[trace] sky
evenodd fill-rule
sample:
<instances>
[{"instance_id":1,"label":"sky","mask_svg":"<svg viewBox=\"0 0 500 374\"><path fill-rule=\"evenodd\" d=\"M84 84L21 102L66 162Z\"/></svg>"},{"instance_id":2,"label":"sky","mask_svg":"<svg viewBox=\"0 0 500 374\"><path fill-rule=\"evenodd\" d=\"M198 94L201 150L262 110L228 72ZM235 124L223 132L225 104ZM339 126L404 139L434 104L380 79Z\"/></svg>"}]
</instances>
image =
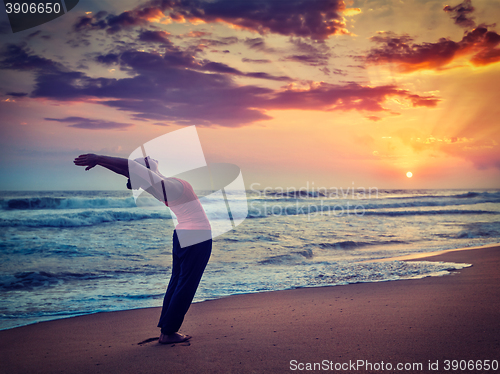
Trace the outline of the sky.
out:
<instances>
[{"instance_id":1,"label":"sky","mask_svg":"<svg viewBox=\"0 0 500 374\"><path fill-rule=\"evenodd\" d=\"M12 34L5 10L0 11L0 190L120 190L127 181L99 167L86 172L71 162L79 154L94 153L127 158L139 145L169 132L195 124L207 162L229 162L240 166L247 188L375 188L384 189L447 188L465 189L500 188L500 23L500 2L496 0L447 1L443 0L175 0L127 1L85 0L63 16L37 27Z\"/></svg>"}]
</instances>

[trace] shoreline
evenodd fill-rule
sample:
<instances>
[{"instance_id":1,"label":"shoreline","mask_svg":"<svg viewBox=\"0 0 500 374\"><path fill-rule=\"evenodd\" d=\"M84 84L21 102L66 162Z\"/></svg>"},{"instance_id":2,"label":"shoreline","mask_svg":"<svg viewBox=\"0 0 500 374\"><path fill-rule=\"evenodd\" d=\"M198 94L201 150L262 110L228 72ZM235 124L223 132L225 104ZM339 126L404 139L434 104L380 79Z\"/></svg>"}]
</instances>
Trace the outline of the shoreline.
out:
<instances>
[{"instance_id":1,"label":"shoreline","mask_svg":"<svg viewBox=\"0 0 500 374\"><path fill-rule=\"evenodd\" d=\"M421 363L422 369L413 372L437 372L429 367L436 363L443 372L446 360L500 361L500 271L500 245L463 250L457 250L422 258L432 261L466 262L474 265L443 277L431 277L390 282L360 283L339 286L307 288L232 296L193 304L180 331L194 336L189 343L162 346L154 341L137 344L159 335L156 326L160 308L151 308L114 312L106 312L46 322L0 331L0 349L4 373L42 373L66 372L77 373L147 373L155 371L179 371L191 373L280 372L326 372L318 367L314 370L299 370L300 364L329 362L332 366L349 362L361 362L372 365L360 368L355 372L380 372L372 364Z\"/></svg>"},{"instance_id":2,"label":"shoreline","mask_svg":"<svg viewBox=\"0 0 500 374\"><path fill-rule=\"evenodd\" d=\"M405 261L418 260L424 258L429 258L443 254L459 251L463 251L479 249L486 249L500 246L500 243L495 243L493 244L489 244L478 246L464 247L460 248L440 250L436 251L416 253L402 256L397 256L380 259L372 260L361 261L358 263L377 262L400 261Z\"/></svg>"},{"instance_id":3,"label":"shoreline","mask_svg":"<svg viewBox=\"0 0 500 374\"><path fill-rule=\"evenodd\" d=\"M456 251L471 250L481 248L486 248L500 246L500 243L477 246L465 247L453 249L440 250L436 251L417 253L402 256L398 256L379 259L360 261L356 263L376 263L394 261L402 261L417 260L423 257L429 257L450 252ZM48 316L44 319L36 321L29 322L15 326L0 328L0 331L4 331L16 328L28 326L40 323L48 322L83 316L99 313L122 312L123 311L154 308L157 306L140 306L140 307L129 309L109 310L105 310L93 312L81 312L65 315L63 317L57 316ZM192 303L196 304L220 299L237 295L250 295L265 292L274 292L292 289L295 288L287 288L289 289L268 290L256 292L241 293L237 293L216 298L199 301ZM374 283L410 279L416 279L425 278L431 276L444 276L442 275L436 275L425 275L421 277L383 280L379 280L366 283ZM324 285L296 287L299 288L333 287L346 284L326 284ZM349 284L363 283L365 282L354 282ZM33 317L34 320L37 317Z\"/></svg>"},{"instance_id":4,"label":"shoreline","mask_svg":"<svg viewBox=\"0 0 500 374\"><path fill-rule=\"evenodd\" d=\"M356 263L376 263L394 261L407 261L420 260L424 258L432 257L447 253L458 251L464 251L484 248L488 248L500 246L500 243L477 246L465 247L459 248L417 253L401 256L397 256L372 260L360 261ZM49 317L43 320L31 322L12 327L0 328L0 332L33 325L40 323L50 322L72 318L103 313L111 313L154 308L158 308L156 306L148 307L141 307L130 309L114 310L100 311L89 313L78 313L56 318ZM411 278L393 279L380 281L362 282L343 284L312 286L308 287L306 286L297 288L334 287L360 283L372 283L389 282L403 280L419 279L424 278L438 276L444 276L448 274L442 275L426 275L422 277ZM194 302L193 305L234 296L249 295L272 292L277 292L295 289L294 287L290 289L274 290L269 290L257 292L241 293L219 297L220 298L210 299Z\"/></svg>"}]
</instances>

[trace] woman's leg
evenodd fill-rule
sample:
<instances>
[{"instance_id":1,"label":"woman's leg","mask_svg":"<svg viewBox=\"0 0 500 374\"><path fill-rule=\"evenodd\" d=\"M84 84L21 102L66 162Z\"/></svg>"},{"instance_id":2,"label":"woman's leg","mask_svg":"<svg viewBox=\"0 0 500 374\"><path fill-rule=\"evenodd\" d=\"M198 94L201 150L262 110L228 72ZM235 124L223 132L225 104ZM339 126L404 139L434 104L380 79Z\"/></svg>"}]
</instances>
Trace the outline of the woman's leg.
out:
<instances>
[{"instance_id":1,"label":"woman's leg","mask_svg":"<svg viewBox=\"0 0 500 374\"><path fill-rule=\"evenodd\" d=\"M158 326L164 335L169 335L178 331L189 308L193 299L211 254L212 240L207 241L183 248L180 247L176 234L174 234L174 247L173 252L175 265L173 265L172 276L164 300L163 308Z\"/></svg>"},{"instance_id":2,"label":"woman's leg","mask_svg":"<svg viewBox=\"0 0 500 374\"><path fill-rule=\"evenodd\" d=\"M162 310L158 327L161 327L164 322L166 313L170 304L171 299L176 289L180 273L181 267L181 260L177 255L178 250L176 250L176 247L179 247L179 242L176 233L174 229L173 240L173 244L172 257L173 257L171 277L164 297Z\"/></svg>"}]
</instances>

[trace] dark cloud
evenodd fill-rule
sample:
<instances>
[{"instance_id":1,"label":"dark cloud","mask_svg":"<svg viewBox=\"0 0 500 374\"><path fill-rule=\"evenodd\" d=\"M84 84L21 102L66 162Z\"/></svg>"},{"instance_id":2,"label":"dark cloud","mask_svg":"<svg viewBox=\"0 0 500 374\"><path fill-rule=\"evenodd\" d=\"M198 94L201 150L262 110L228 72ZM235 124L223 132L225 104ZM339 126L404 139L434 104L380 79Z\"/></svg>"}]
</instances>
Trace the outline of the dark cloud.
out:
<instances>
[{"instance_id":1,"label":"dark cloud","mask_svg":"<svg viewBox=\"0 0 500 374\"><path fill-rule=\"evenodd\" d=\"M458 42L443 38L436 43L425 43L419 44L413 43L413 39L409 35L398 36L392 33L382 32L371 39L382 46L378 48L372 49L364 59L367 64L394 64L401 72L410 72L418 70L439 70L445 68L456 59L462 57L467 57L471 63L477 66L492 64L500 61L500 50L498 46L500 43L500 35L493 31L488 31L487 27L477 27L477 28L465 34L462 40Z\"/></svg>"},{"instance_id":2,"label":"dark cloud","mask_svg":"<svg viewBox=\"0 0 500 374\"><path fill-rule=\"evenodd\" d=\"M117 16L110 16L106 18L107 24L107 32L111 34L121 31L122 29L126 29L135 26L146 26L148 23L148 17L158 15L158 11L152 8L145 8L140 10L134 11L127 11L122 13Z\"/></svg>"},{"instance_id":3,"label":"dark cloud","mask_svg":"<svg viewBox=\"0 0 500 374\"><path fill-rule=\"evenodd\" d=\"M362 65L347 65L347 67L351 68L362 69L366 69L366 66Z\"/></svg>"},{"instance_id":4,"label":"dark cloud","mask_svg":"<svg viewBox=\"0 0 500 374\"><path fill-rule=\"evenodd\" d=\"M51 35L41 35L42 31L40 30L38 30L30 34L26 37L26 39L30 39L38 36L43 39L48 40L52 39Z\"/></svg>"},{"instance_id":5,"label":"dark cloud","mask_svg":"<svg viewBox=\"0 0 500 374\"><path fill-rule=\"evenodd\" d=\"M330 69L326 68L328 67L324 67L319 69L321 71L326 75L330 75Z\"/></svg>"},{"instance_id":6,"label":"dark cloud","mask_svg":"<svg viewBox=\"0 0 500 374\"><path fill-rule=\"evenodd\" d=\"M28 35L27 37L30 38L34 37L38 35L43 31L40 30L38 30Z\"/></svg>"},{"instance_id":7,"label":"dark cloud","mask_svg":"<svg viewBox=\"0 0 500 374\"><path fill-rule=\"evenodd\" d=\"M264 39L262 38L247 38L244 42L244 43L248 48L256 50L262 52L270 53L274 53L276 51L272 48L267 46Z\"/></svg>"},{"instance_id":8,"label":"dark cloud","mask_svg":"<svg viewBox=\"0 0 500 374\"><path fill-rule=\"evenodd\" d=\"M215 62L208 62L203 64L203 65L199 67L199 70L211 71L212 72L231 74L240 75L244 75L242 72L223 63Z\"/></svg>"},{"instance_id":9,"label":"dark cloud","mask_svg":"<svg viewBox=\"0 0 500 374\"><path fill-rule=\"evenodd\" d=\"M274 76L270 74L262 72L243 72L228 65L223 63L206 60L200 60L196 59L196 50L183 50L174 46L170 46L165 52L163 56L143 52L131 51L126 52L121 55L121 61L126 65L136 71L142 71L144 66L149 70L153 69L178 68L188 68L194 70L234 75L238 76L281 81L290 81L291 78L284 76Z\"/></svg>"},{"instance_id":10,"label":"dark cloud","mask_svg":"<svg viewBox=\"0 0 500 374\"><path fill-rule=\"evenodd\" d=\"M167 17L176 22L183 22L187 20L191 22L203 22L210 23L221 22L229 24L235 27L254 31L261 34L272 33L290 36L297 36L311 38L317 40L327 39L330 35L347 33L342 13L345 9L344 0L292 0L282 1L272 0L250 1L222 0L209 1L199 0L151 0L129 11L116 15L81 17L74 26L76 31L103 29L112 34L134 26L144 26L150 21Z\"/></svg>"},{"instance_id":11,"label":"dark cloud","mask_svg":"<svg viewBox=\"0 0 500 374\"><path fill-rule=\"evenodd\" d=\"M307 65L314 66L324 66L328 64L328 61L331 55L330 53L330 49L327 45L322 42L317 42L309 43L305 41L300 38L290 38L290 42L292 45L294 50L297 54L286 56L283 60L293 61L302 63Z\"/></svg>"},{"instance_id":12,"label":"dark cloud","mask_svg":"<svg viewBox=\"0 0 500 374\"><path fill-rule=\"evenodd\" d=\"M260 95L270 92L270 90L254 86L237 86L230 76L239 72L221 64L199 64L186 56L178 56L175 60L171 55L162 57L153 53L130 51L121 54L119 60L121 65L126 67L136 75L130 78L115 79L90 77L80 72L66 70L49 60L41 60L52 69L40 69L34 62L39 61L40 57L27 53L22 47L12 48L4 51L1 67L5 69L17 69L30 70L35 73L35 86L30 96L36 98L45 98L58 101L80 101L91 100L96 103L133 113L136 119L153 119L159 121L174 121L180 123L193 123L205 125L239 126L257 121L272 118L265 114L263 109L254 109ZM61 119L48 119L63 122L72 122L72 126L82 128L117 128L124 125L70 117ZM198 70L186 69L186 64L199 68ZM21 63L16 66L13 60L12 55ZM223 71L226 73L218 73L213 71Z\"/></svg>"},{"instance_id":13,"label":"dark cloud","mask_svg":"<svg viewBox=\"0 0 500 374\"><path fill-rule=\"evenodd\" d=\"M319 56L303 55L291 55L284 58L282 60L298 62L308 65L313 66L323 66L327 64L327 59L319 58L317 57Z\"/></svg>"},{"instance_id":14,"label":"dark cloud","mask_svg":"<svg viewBox=\"0 0 500 374\"><path fill-rule=\"evenodd\" d=\"M100 55L95 58L97 62L101 63L105 65L109 65L116 64L119 62L119 55L114 53L110 53L105 55Z\"/></svg>"},{"instance_id":15,"label":"dark cloud","mask_svg":"<svg viewBox=\"0 0 500 374\"><path fill-rule=\"evenodd\" d=\"M342 85L314 84L298 88L293 84L278 90L250 85L238 85L233 77L240 76L268 79L279 79L264 73L245 73L224 64L198 60L191 54L176 48L167 51L164 56L153 53L133 51L122 52L118 58L119 66L130 73L130 77L120 78L91 77L81 72L68 70L48 59L40 60L48 67L41 69L32 63L42 59L18 46L5 50L1 58L3 68L30 70L35 74L35 85L30 97L60 101L88 101L129 112L137 120L153 120L157 122L237 127L272 118L265 112L275 109L291 109L331 111L338 110L355 110L371 112L387 111L383 103L394 97L408 101L411 105L433 107L440 100L433 96L420 96L393 86L370 87L352 83ZM123 128L129 125L74 117L48 120L70 123L73 127L94 129L113 128Z\"/></svg>"},{"instance_id":16,"label":"dark cloud","mask_svg":"<svg viewBox=\"0 0 500 374\"><path fill-rule=\"evenodd\" d=\"M6 95L15 97L20 98L28 96L28 93L22 92L7 92Z\"/></svg>"},{"instance_id":17,"label":"dark cloud","mask_svg":"<svg viewBox=\"0 0 500 374\"><path fill-rule=\"evenodd\" d=\"M110 121L99 120L80 117L68 117L59 119L55 118L43 118L48 121L53 121L65 123L72 123L67 127L72 127L84 129L99 130L104 130L113 129L111 130L125 129L134 125L126 123L121 123Z\"/></svg>"},{"instance_id":18,"label":"dark cloud","mask_svg":"<svg viewBox=\"0 0 500 374\"><path fill-rule=\"evenodd\" d=\"M269 33L276 33L282 35L308 37L314 39L325 39L332 35L346 33L344 19L341 12L346 8L344 2L340 0L295 0L279 1L273 0L251 1L220 0L216 1L201 1L177 2L164 9L169 11L172 18L181 20L185 19L194 21L199 20L206 22L224 22L234 26L258 32L262 34Z\"/></svg>"},{"instance_id":19,"label":"dark cloud","mask_svg":"<svg viewBox=\"0 0 500 374\"><path fill-rule=\"evenodd\" d=\"M218 47L231 45L236 43L240 40L236 37L232 36L230 37L223 37L218 39L214 39L200 38L197 42L206 46L214 47Z\"/></svg>"},{"instance_id":20,"label":"dark cloud","mask_svg":"<svg viewBox=\"0 0 500 374\"><path fill-rule=\"evenodd\" d=\"M276 76L263 72L253 72L249 73L243 73L242 76L253 78L263 79L288 82L286 81L290 81L294 80L287 76Z\"/></svg>"},{"instance_id":21,"label":"dark cloud","mask_svg":"<svg viewBox=\"0 0 500 374\"><path fill-rule=\"evenodd\" d=\"M341 69L333 68L332 70L333 74L345 76L347 75L347 71L346 73L345 71Z\"/></svg>"},{"instance_id":22,"label":"dark cloud","mask_svg":"<svg viewBox=\"0 0 500 374\"><path fill-rule=\"evenodd\" d=\"M336 75L340 75L345 76L348 74L346 72L340 69L334 68L331 71L329 68L325 67L318 69L321 71L326 75L330 75L330 73L332 73Z\"/></svg>"},{"instance_id":23,"label":"dark cloud","mask_svg":"<svg viewBox=\"0 0 500 374\"><path fill-rule=\"evenodd\" d=\"M291 81L291 78L284 76L276 76L263 72L243 72L226 64L196 57L202 50L196 46L192 46L185 49L178 48L169 41L163 44L165 50L162 55L154 53L142 52L134 50L130 50L120 53L111 53L99 55L95 57L96 61L105 65L120 64L121 70L127 71L132 75L142 72L144 68L149 71L154 70L162 70L171 68L186 69L208 72L227 74L237 76L280 81ZM153 42L165 41L166 35L162 33L143 31L139 34L139 38L144 41ZM225 38L228 43L234 40L231 38Z\"/></svg>"},{"instance_id":24,"label":"dark cloud","mask_svg":"<svg viewBox=\"0 0 500 374\"><path fill-rule=\"evenodd\" d=\"M320 54L329 56L330 48L323 42L309 42L305 41L301 38L290 38L290 42L293 46L295 50L301 53L312 55Z\"/></svg>"},{"instance_id":25,"label":"dark cloud","mask_svg":"<svg viewBox=\"0 0 500 374\"><path fill-rule=\"evenodd\" d=\"M153 31L147 30L141 32L138 39L143 42L154 43L159 43L171 45L172 44L168 37L169 33L164 31Z\"/></svg>"},{"instance_id":26,"label":"dark cloud","mask_svg":"<svg viewBox=\"0 0 500 374\"><path fill-rule=\"evenodd\" d=\"M267 64L272 62L271 60L265 59L254 59L244 58L243 57L242 62L254 63L261 64Z\"/></svg>"},{"instance_id":27,"label":"dark cloud","mask_svg":"<svg viewBox=\"0 0 500 374\"><path fill-rule=\"evenodd\" d=\"M445 12L450 13L451 18L455 20L455 24L465 28L474 28L476 24L473 20L474 17L469 16L474 12L475 8L472 5L471 0L466 0L461 3L453 7L446 5L443 9Z\"/></svg>"},{"instance_id":28,"label":"dark cloud","mask_svg":"<svg viewBox=\"0 0 500 374\"><path fill-rule=\"evenodd\" d=\"M212 33L204 31L191 31L188 33L183 35L183 36L196 38L205 37L212 35Z\"/></svg>"},{"instance_id":29,"label":"dark cloud","mask_svg":"<svg viewBox=\"0 0 500 374\"><path fill-rule=\"evenodd\" d=\"M49 59L32 54L28 48L23 44L19 45L11 44L6 44L0 52L0 69L27 70L32 70L48 72L53 71L59 71L63 69L63 66L59 63Z\"/></svg>"},{"instance_id":30,"label":"dark cloud","mask_svg":"<svg viewBox=\"0 0 500 374\"><path fill-rule=\"evenodd\" d=\"M104 11L99 11L96 15L92 16L85 16L78 18L77 22L73 25L73 29L79 32L83 31L98 30L104 30L107 26L107 22L104 18L108 13Z\"/></svg>"},{"instance_id":31,"label":"dark cloud","mask_svg":"<svg viewBox=\"0 0 500 374\"><path fill-rule=\"evenodd\" d=\"M347 33L343 12L346 8L343 0L289 0L285 1L273 0L248 1L222 0L208 1L202 0L151 0L129 11L124 12L118 15L101 15L81 17L74 25L74 29L78 31L104 29L111 34L136 26L146 26L152 19L156 21L166 17L175 22L182 22L186 21L211 23L220 22L227 23L234 27L254 31L261 34L274 33L289 36L294 36L310 38L316 40L323 40L332 35Z\"/></svg>"},{"instance_id":32,"label":"dark cloud","mask_svg":"<svg viewBox=\"0 0 500 374\"><path fill-rule=\"evenodd\" d=\"M108 14L106 12L102 11L93 16L84 16L79 18L73 26L73 30L80 32L96 30L105 30L109 34L114 34L125 29L129 29L136 26L146 26L153 20L164 17L164 15L158 7L154 6L142 6L130 11L126 11L118 15Z\"/></svg>"}]
</instances>

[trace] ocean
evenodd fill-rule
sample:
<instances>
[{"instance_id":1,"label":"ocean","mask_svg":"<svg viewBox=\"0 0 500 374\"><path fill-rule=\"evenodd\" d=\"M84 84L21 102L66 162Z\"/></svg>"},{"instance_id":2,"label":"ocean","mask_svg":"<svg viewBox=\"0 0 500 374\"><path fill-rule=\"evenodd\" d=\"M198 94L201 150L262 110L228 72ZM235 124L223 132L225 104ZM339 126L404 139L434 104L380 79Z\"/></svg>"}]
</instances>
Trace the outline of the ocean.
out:
<instances>
[{"instance_id":1,"label":"ocean","mask_svg":"<svg viewBox=\"0 0 500 374\"><path fill-rule=\"evenodd\" d=\"M195 298L195 302L239 294L307 287L330 286L361 282L376 282L446 275L451 272L471 265L422 261L410 262L397 261L371 262L375 260L410 254L489 244L500 242L500 190L377 190L345 189L260 190L251 188L240 199L239 204L248 204L248 217L241 225L215 239L211 258ZM170 273L173 223L168 209L152 210L137 207L130 191L76 191L10 192L2 191L0 198L0 330L38 322L98 312L161 306Z\"/></svg>"}]
</instances>

